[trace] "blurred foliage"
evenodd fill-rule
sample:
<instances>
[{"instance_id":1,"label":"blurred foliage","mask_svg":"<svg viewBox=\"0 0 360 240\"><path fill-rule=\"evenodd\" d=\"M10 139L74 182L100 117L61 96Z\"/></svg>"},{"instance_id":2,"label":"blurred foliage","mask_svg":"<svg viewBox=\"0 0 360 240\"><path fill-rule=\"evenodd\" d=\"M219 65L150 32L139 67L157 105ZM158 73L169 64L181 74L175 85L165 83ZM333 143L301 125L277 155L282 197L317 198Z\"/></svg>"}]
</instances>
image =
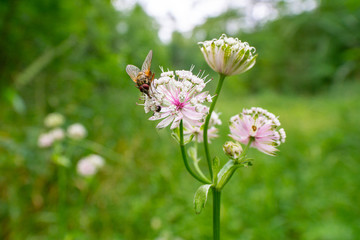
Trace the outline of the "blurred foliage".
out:
<instances>
[{"instance_id":1,"label":"blurred foliage","mask_svg":"<svg viewBox=\"0 0 360 240\"><path fill-rule=\"evenodd\" d=\"M360 63L360 31L360 3L356 0L343 0L329 1L323 0L314 11L302 13L298 15L286 15L286 8L282 7L279 11L282 17L274 21L258 26L255 31L234 33L233 36L238 36L241 40L246 41L256 48L259 55L257 62L257 67L245 75L245 83L241 86L253 91L260 91L264 89L272 89L277 91L299 93L316 93L327 89L331 86L348 81L359 81L360 75L359 67ZM244 16L229 12L214 18L210 19L202 25L194 29L193 34L194 38L210 39L219 36L227 30L229 26L237 24L241 26ZM242 75L235 78L243 78Z\"/></svg>"},{"instance_id":2,"label":"blurred foliage","mask_svg":"<svg viewBox=\"0 0 360 240\"><path fill-rule=\"evenodd\" d=\"M217 37L228 29L228 24L241 25L244 17L241 11L233 10L208 20L187 36L174 32L171 43L165 44L158 39L158 24L137 4L131 10L116 11L110 1L99 0L59 1L44 0L24 1L2 0L0 6L0 239L209 239L211 235L211 203L207 205L201 215L195 215L192 206L192 197L198 186L187 173L179 158L180 153L166 130L156 131L153 122L147 121L141 107L135 104L140 94L123 69L129 63L140 66L149 50L154 50L152 69L159 75L158 66L189 69L192 64L216 78L204 61L196 42ZM223 193L222 234L224 239L294 239L357 239L360 234L359 209L359 129L360 25L360 5L358 0L323 0L314 11L293 15L286 13L285 1L279 2L280 19L256 26L251 32L239 31L230 34L255 46L259 55L255 68L241 76L234 76L227 79L217 107L224 122L244 107L261 106L279 115L288 136L288 142L282 146L278 157L274 158L257 155L254 167L239 171ZM72 122L81 122L86 126L92 141L118 153L118 158L107 157L107 166L89 183L69 170L66 198L66 220L59 225L57 217L59 193L58 185L59 169L51 161L51 151L37 148L37 138L42 131L44 116L51 112L61 112ZM220 146L227 138L228 129L225 123L221 130L222 136L214 142L214 150L224 161ZM89 152L83 147L76 148L72 162L72 170L81 156ZM216 81L210 82L210 91Z\"/></svg>"}]
</instances>

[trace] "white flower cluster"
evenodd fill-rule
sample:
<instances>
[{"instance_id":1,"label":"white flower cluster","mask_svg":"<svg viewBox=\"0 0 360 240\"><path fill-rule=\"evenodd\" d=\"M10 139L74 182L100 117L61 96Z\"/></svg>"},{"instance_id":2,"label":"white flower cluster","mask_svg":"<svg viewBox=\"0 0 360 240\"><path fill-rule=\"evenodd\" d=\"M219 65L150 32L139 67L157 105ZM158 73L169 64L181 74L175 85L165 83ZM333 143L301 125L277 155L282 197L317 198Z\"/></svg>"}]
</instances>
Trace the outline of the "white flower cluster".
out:
<instances>
[{"instance_id":1,"label":"white flower cluster","mask_svg":"<svg viewBox=\"0 0 360 240\"><path fill-rule=\"evenodd\" d=\"M81 140L87 136L87 130L82 124L78 123L71 124L66 130L66 135L65 130L60 127L64 124L65 120L64 116L58 113L51 113L45 118L44 123L47 128L51 128L46 133L42 133L38 138L38 146L42 148L50 147L56 142L63 140L66 136L72 139L77 140ZM95 174L104 164L104 160L100 155L92 154L79 160L77 166L77 170L80 175L87 176L91 176ZM58 157L53 159L56 164L68 167L70 165L70 161L68 157L62 153L57 152Z\"/></svg>"},{"instance_id":2,"label":"white flower cluster","mask_svg":"<svg viewBox=\"0 0 360 240\"><path fill-rule=\"evenodd\" d=\"M252 68L256 61L257 54L255 54L256 50L255 48L250 46L247 42L243 42L237 38L227 37L224 33L220 38L198 43L207 63L214 71L227 76L239 74L244 72Z\"/></svg>"},{"instance_id":3,"label":"white flower cluster","mask_svg":"<svg viewBox=\"0 0 360 240\"><path fill-rule=\"evenodd\" d=\"M44 125L49 128L52 128L57 127L63 125L63 124L65 120L64 116L59 113L51 113L47 115L44 120Z\"/></svg>"},{"instance_id":4,"label":"white flower cluster","mask_svg":"<svg viewBox=\"0 0 360 240\"><path fill-rule=\"evenodd\" d=\"M92 154L79 160L77 166L77 173L83 176L92 176L97 173L98 169L100 169L104 164L104 160L101 156L94 154Z\"/></svg>"},{"instance_id":5,"label":"white flower cluster","mask_svg":"<svg viewBox=\"0 0 360 240\"><path fill-rule=\"evenodd\" d=\"M78 140L81 139L85 138L87 135L87 131L85 127L81 124L80 123L76 123L71 125L67 128L67 133L70 138Z\"/></svg>"},{"instance_id":6,"label":"white flower cluster","mask_svg":"<svg viewBox=\"0 0 360 240\"><path fill-rule=\"evenodd\" d=\"M217 113L213 111L210 118L208 129L208 141L210 144L212 138L213 139L217 137L218 137L218 130L216 127L216 125L220 125L223 123L222 122L219 117L219 113ZM203 132L203 125L202 125L199 127L196 126L190 129L185 130L185 134L191 134L194 136L193 140L199 142L203 142L203 137L204 139Z\"/></svg>"},{"instance_id":7,"label":"white flower cluster","mask_svg":"<svg viewBox=\"0 0 360 240\"><path fill-rule=\"evenodd\" d=\"M41 147L49 147L56 141L62 140L64 138L65 134L62 128L56 128L54 129L49 131L49 132L41 134L38 139L38 146Z\"/></svg>"},{"instance_id":8,"label":"white flower cluster","mask_svg":"<svg viewBox=\"0 0 360 240\"><path fill-rule=\"evenodd\" d=\"M51 113L45 117L44 124L47 128L51 129L47 132L40 134L39 138L38 139L38 146L42 148L46 148L52 146L54 142L62 140L65 138L65 130L60 127L64 124L65 120L64 116L58 113ZM69 138L78 140L86 137L87 133L86 129L83 125L79 123L76 123L69 126L66 131L66 134Z\"/></svg>"},{"instance_id":9,"label":"white flower cluster","mask_svg":"<svg viewBox=\"0 0 360 240\"><path fill-rule=\"evenodd\" d=\"M212 102L212 97L206 92L202 92L208 82L205 82L206 77L202 75L194 75L191 71L182 70L173 72L174 71L162 72L160 79L155 79L151 85L149 96L144 95L145 100L144 107L146 113L151 111L155 113L149 120L162 120L157 126L157 128L163 128L171 124L171 129L177 128L182 120L185 127L190 128L194 126L200 126L208 110L208 106L202 105L206 102Z\"/></svg>"}]
</instances>

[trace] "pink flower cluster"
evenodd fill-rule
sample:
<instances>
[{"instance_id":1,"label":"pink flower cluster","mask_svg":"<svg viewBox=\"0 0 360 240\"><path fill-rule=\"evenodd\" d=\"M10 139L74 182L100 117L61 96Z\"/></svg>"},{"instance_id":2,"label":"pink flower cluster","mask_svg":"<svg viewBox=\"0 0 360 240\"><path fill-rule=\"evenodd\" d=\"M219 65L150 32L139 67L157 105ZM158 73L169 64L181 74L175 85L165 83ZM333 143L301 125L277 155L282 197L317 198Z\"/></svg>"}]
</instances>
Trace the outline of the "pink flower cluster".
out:
<instances>
[{"instance_id":1,"label":"pink flower cluster","mask_svg":"<svg viewBox=\"0 0 360 240\"><path fill-rule=\"evenodd\" d=\"M146 113L151 111L155 114L148 120L162 120L157 126L157 128L163 128L169 125L171 129L177 128L182 120L185 128L190 129L201 125L208 111L208 107L203 104L206 102L210 102L212 99L208 92L202 92L206 84L204 76L195 75L190 71L181 70L173 72L174 71L163 72L160 78L154 80L151 86L149 96L144 95L145 100L144 107Z\"/></svg>"},{"instance_id":2,"label":"pink flower cluster","mask_svg":"<svg viewBox=\"0 0 360 240\"><path fill-rule=\"evenodd\" d=\"M214 126L218 125L220 125L223 123L222 122L219 117L219 114L215 112L212 112L210 119L208 130L208 141L210 144L211 140L211 139L218 137L218 129ZM199 142L203 142L203 137L204 139L203 132L203 125L199 126L196 126L190 129L185 130L185 134L191 134L195 137L194 138L193 140Z\"/></svg>"},{"instance_id":3,"label":"pink flower cluster","mask_svg":"<svg viewBox=\"0 0 360 240\"><path fill-rule=\"evenodd\" d=\"M228 135L239 142L247 145L251 140L250 146L256 148L260 151L265 153L269 155L274 155L277 150L276 147L285 142L286 136L284 129L282 128L278 130L280 123L277 117L273 114L264 109L256 107L249 109L244 109L242 113L239 114L232 117L230 121L230 130L231 134Z\"/></svg>"}]
</instances>

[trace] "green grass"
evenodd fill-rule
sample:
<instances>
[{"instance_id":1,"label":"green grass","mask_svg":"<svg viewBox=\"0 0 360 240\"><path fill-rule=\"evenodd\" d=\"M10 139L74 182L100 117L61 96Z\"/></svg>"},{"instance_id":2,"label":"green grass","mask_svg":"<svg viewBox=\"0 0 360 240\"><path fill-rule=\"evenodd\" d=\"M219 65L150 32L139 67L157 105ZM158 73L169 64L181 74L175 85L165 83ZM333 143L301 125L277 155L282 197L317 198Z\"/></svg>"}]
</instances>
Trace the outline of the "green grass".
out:
<instances>
[{"instance_id":1,"label":"green grass","mask_svg":"<svg viewBox=\"0 0 360 240\"><path fill-rule=\"evenodd\" d=\"M89 130L89 138L120 154L118 158L107 158L107 164L90 183L73 173L75 164L81 156L90 152L82 147L75 148L72 159L74 165L68 171L68 180L65 212L67 233L65 238L57 221L58 198L57 177L58 167L50 162L50 151L37 149L35 140L41 129L41 117L20 120L11 118L10 109L5 109L2 115L7 124L0 129L0 239L156 239L211 239L212 231L211 200L199 216L195 214L192 203L194 193L200 185L187 173L180 157L180 149L169 134L169 130L155 130L156 123L147 120L142 108L134 105L136 89L132 91L110 91L105 95L93 95L86 103L66 105L61 111L66 114L69 120L83 122ZM227 122L229 118L239 112L245 107L257 106L262 107L280 116L280 120L287 133L287 142L281 146L277 157L266 156L251 148L250 154L255 157L254 167L239 169L222 193L221 228L222 239L296 239L307 240L358 239L360 232L359 208L360 166L360 107L359 84L339 87L317 96L299 96L281 95L269 92L248 96L233 94L225 81L223 92L220 96L216 110L222 112L221 136L211 144L211 154L220 156L223 165L227 161L221 150L223 142L229 139ZM204 157L200 166L206 172Z\"/></svg>"}]
</instances>

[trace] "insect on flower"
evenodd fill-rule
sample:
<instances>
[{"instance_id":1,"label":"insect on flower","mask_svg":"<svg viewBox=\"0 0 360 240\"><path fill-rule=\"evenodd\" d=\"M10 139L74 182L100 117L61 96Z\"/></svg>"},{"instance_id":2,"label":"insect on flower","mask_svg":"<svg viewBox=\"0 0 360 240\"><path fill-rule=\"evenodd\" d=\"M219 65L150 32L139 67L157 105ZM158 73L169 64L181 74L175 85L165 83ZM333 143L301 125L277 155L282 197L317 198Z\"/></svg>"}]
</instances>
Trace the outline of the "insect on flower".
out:
<instances>
[{"instance_id":1,"label":"insect on flower","mask_svg":"<svg viewBox=\"0 0 360 240\"><path fill-rule=\"evenodd\" d=\"M155 76L155 74L151 72L150 67L151 67L152 55L152 50L150 50L146 58L145 59L143 64L141 70L137 67L133 65L127 65L126 70L127 73L130 77L136 84L136 87L143 93L144 93L150 98L149 90L152 82Z\"/></svg>"}]
</instances>

